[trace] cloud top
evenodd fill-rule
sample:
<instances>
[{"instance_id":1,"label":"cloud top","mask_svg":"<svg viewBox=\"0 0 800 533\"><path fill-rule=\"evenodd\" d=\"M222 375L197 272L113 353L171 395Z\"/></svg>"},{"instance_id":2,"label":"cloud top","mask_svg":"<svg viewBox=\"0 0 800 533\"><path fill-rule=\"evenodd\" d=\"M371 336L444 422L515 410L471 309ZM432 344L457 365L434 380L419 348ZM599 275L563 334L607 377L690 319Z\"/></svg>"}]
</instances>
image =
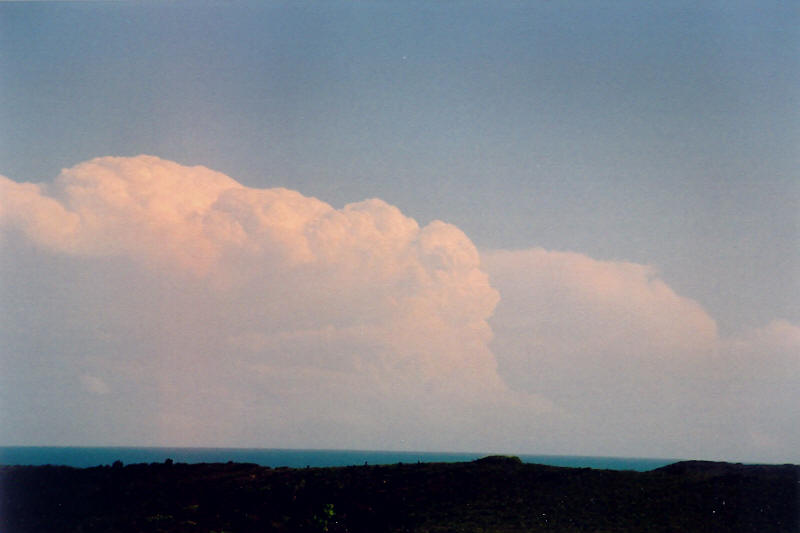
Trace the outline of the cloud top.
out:
<instances>
[{"instance_id":1,"label":"cloud top","mask_svg":"<svg viewBox=\"0 0 800 533\"><path fill-rule=\"evenodd\" d=\"M551 251L536 248L527 250L490 252L484 255L484 263L504 298L496 320L503 327L534 331L533 337L549 347L560 346L558 357L567 357L571 354L595 353L600 360L605 357L662 358L671 360L689 353L694 357L711 355L717 336L716 323L697 302L677 294L660 278L653 267L628 262L600 261L578 253Z\"/></svg>"},{"instance_id":2,"label":"cloud top","mask_svg":"<svg viewBox=\"0 0 800 533\"><path fill-rule=\"evenodd\" d=\"M498 297L479 268L480 256L471 241L456 227L436 220L423 228L395 207L376 199L350 204L338 210L323 202L283 188L254 189L243 186L227 176L200 166L187 167L149 155L131 158L111 157L98 158L62 171L52 184L19 183L0 177L2 229L7 233L16 232L46 251L81 256L123 256L149 268L183 272L215 281L236 280L243 284L257 275L252 265L278 272L303 270L330 277L343 284L371 282L404 289L403 300L412 301L423 292L433 296L439 309L458 315L461 322L481 321L490 315Z\"/></svg>"}]
</instances>

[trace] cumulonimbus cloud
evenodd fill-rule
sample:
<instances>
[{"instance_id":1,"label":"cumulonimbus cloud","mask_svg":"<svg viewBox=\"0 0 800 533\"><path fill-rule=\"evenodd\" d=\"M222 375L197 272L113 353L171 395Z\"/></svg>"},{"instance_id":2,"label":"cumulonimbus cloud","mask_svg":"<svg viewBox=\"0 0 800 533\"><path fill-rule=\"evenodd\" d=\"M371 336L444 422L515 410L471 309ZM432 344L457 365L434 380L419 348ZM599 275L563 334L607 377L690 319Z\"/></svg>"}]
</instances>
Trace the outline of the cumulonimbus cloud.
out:
<instances>
[{"instance_id":1,"label":"cumulonimbus cloud","mask_svg":"<svg viewBox=\"0 0 800 533\"><path fill-rule=\"evenodd\" d=\"M423 227L378 198L350 204L340 209L288 189L252 189L205 167L187 167L148 155L131 158L103 157L66 169L50 184L29 184L0 179L0 222L8 250L22 243L74 266L64 290L93 322L74 335L106 331L108 355L93 355L75 363L103 367L83 369L111 391L123 386L113 375L155 381L169 427L189 426L193 410L212 403L214 395L257 413L256 403L278 418L302 417L303 405L340 417L361 417L396 400L421 413L434 410L431 406L458 395L457 405L504 390L488 345L492 333L487 323L499 298L480 266L480 256L471 241L456 227L437 220ZM186 401L202 390L209 390L206 401ZM281 410L264 398L279 404L296 402L294 409ZM470 414L460 406L449 415ZM84 295L100 294L94 301Z\"/></svg>"},{"instance_id":2,"label":"cumulonimbus cloud","mask_svg":"<svg viewBox=\"0 0 800 533\"><path fill-rule=\"evenodd\" d=\"M634 263L597 260L578 253L550 251L536 248L516 251L497 251L484 253L483 260L494 284L503 296L502 305L498 308L493 321L495 328L508 331L501 337L508 342L536 342L526 347L516 346L513 351L526 351L533 359L529 364L544 363L563 364L568 361L577 366L610 365L616 360L655 362L659 360L675 366L676 359L690 357L694 359L710 357L716 348L717 336L716 323L696 301L676 294L657 274L654 268Z\"/></svg>"},{"instance_id":3,"label":"cumulonimbus cloud","mask_svg":"<svg viewBox=\"0 0 800 533\"><path fill-rule=\"evenodd\" d=\"M732 337L720 337L714 319L694 300L678 294L663 281L653 267L626 262L597 260L582 254L537 249L488 251L482 255L483 264L502 297L490 322L495 336L490 346L497 357L499 374L515 389L542 394L576 417L572 424L597 448L632 454L644 444L655 455L710 458L791 457L800 437L792 421L800 387L800 328L782 319Z\"/></svg>"},{"instance_id":4,"label":"cumulonimbus cloud","mask_svg":"<svg viewBox=\"0 0 800 533\"><path fill-rule=\"evenodd\" d=\"M797 326L782 320L728 339L719 337L715 322L698 302L672 291L653 267L542 249L479 251L456 226L438 221L422 226L379 198L337 208L289 189L253 189L204 167L189 167L150 156L98 158L64 170L52 183L19 183L0 176L0 286L1 292L0 427L13 429L19 443L218 445L490 450L724 458L785 457L800 444L800 434L787 423L798 388L800 337Z\"/></svg>"}]
</instances>

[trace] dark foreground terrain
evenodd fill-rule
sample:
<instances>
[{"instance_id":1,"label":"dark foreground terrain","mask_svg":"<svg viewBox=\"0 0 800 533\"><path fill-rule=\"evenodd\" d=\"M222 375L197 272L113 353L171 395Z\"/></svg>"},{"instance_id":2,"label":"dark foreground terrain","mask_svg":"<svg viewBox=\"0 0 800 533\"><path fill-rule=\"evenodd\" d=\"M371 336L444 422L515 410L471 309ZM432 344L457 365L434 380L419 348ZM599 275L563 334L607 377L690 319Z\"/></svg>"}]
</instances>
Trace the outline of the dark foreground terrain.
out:
<instances>
[{"instance_id":1,"label":"dark foreground terrain","mask_svg":"<svg viewBox=\"0 0 800 533\"><path fill-rule=\"evenodd\" d=\"M522 464L517 458L491 457L468 463L407 464L334 468L274 469L248 464L145 464L105 466L85 469L45 466L34 467L16 466L0 467L0 533L47 532L245 532L288 531L372 533L389 532L534 532L538 531L591 532L649 531L656 532L800 532L800 466L747 466L722 463L682 462L649 472L609 471Z\"/></svg>"}]
</instances>

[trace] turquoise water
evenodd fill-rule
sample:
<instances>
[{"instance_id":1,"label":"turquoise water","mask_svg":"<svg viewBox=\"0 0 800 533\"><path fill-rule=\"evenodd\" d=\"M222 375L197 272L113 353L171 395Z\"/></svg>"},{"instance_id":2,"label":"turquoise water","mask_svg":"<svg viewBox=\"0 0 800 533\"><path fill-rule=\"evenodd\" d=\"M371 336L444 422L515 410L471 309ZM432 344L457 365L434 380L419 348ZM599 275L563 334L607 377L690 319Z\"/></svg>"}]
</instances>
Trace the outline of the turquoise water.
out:
<instances>
[{"instance_id":1,"label":"turquoise water","mask_svg":"<svg viewBox=\"0 0 800 533\"><path fill-rule=\"evenodd\" d=\"M118 459L126 464L162 462L169 458L176 462L191 463L232 462L247 462L272 467L286 466L300 468L308 466L315 467L388 464L426 462L452 462L469 461L488 455L484 453L415 452L338 450L247 449L241 448L178 448L156 447L0 447L0 465L42 465L46 464L85 467L109 465ZM518 455L524 462L569 467L588 467L602 469L646 471L672 463L674 459L538 455Z\"/></svg>"}]
</instances>

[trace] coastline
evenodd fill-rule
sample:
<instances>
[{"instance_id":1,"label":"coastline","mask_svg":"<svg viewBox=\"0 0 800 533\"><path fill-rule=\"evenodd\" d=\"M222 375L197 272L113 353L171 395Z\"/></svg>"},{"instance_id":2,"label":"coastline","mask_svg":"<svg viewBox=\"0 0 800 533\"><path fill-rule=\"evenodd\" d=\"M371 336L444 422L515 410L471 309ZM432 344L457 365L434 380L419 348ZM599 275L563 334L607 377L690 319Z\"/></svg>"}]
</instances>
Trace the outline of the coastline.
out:
<instances>
[{"instance_id":1,"label":"coastline","mask_svg":"<svg viewBox=\"0 0 800 533\"><path fill-rule=\"evenodd\" d=\"M240 448L187 447L71 446L0 446L0 465L54 465L84 468L111 464L118 459L126 464L161 462L169 458L176 462L192 464L230 461L256 464L273 468L283 466L296 468L350 466L368 464L378 464L450 462L465 462L474 460L491 454L486 452L441 452L373 450L320 449ZM515 454L525 463L567 467L646 471L677 462L679 458L653 458L528 454Z\"/></svg>"}]
</instances>

